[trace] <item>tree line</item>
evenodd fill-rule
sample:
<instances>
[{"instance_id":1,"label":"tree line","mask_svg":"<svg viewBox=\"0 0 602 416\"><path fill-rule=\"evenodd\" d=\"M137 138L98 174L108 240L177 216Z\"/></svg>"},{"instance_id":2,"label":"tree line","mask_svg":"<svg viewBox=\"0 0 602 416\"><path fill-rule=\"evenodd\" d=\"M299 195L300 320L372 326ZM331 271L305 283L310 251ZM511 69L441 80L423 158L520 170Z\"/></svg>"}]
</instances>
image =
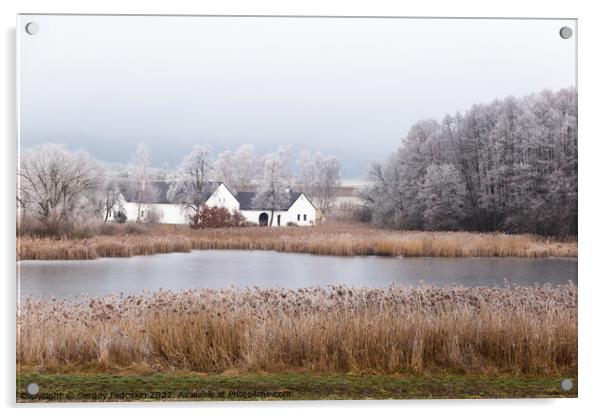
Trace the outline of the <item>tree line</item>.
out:
<instances>
[{"instance_id":1,"label":"tree line","mask_svg":"<svg viewBox=\"0 0 602 416\"><path fill-rule=\"evenodd\" d=\"M555 92L545 91L520 98L509 97L486 104L475 105L463 114L448 115L441 120L422 120L413 125L397 150L381 163L374 163L369 170L370 185L361 191L368 220L379 226L404 229L431 230L471 230L485 232L498 231L560 236L577 235L577 172L578 168L577 117L577 92L573 87Z\"/></svg>"},{"instance_id":2,"label":"tree line","mask_svg":"<svg viewBox=\"0 0 602 416\"><path fill-rule=\"evenodd\" d=\"M162 179L170 183L167 195L170 202L184 205L189 213L191 225L197 225L210 189L210 182L223 181L234 193L252 190L257 193L253 203L260 208L276 211L284 208L289 201L291 188L302 191L325 213L329 212L340 182L340 161L335 157L305 150L300 154L294 174L290 146L281 146L273 153L259 156L251 145L243 145L234 152L226 151L214 157L211 146L198 144L187 154L174 172L170 172ZM102 218L106 222L111 211L118 211L122 201L123 182L107 174L100 164L85 151L71 151L62 145L49 143L22 150L18 170L17 206L19 215L29 215L45 225L51 234L68 223L83 221L88 218ZM121 179L126 179L131 202L138 203L136 222L157 220L152 209L143 209L145 203L154 201L158 191L154 184L158 178L152 174L150 148L141 142L132 156L126 172Z\"/></svg>"}]
</instances>

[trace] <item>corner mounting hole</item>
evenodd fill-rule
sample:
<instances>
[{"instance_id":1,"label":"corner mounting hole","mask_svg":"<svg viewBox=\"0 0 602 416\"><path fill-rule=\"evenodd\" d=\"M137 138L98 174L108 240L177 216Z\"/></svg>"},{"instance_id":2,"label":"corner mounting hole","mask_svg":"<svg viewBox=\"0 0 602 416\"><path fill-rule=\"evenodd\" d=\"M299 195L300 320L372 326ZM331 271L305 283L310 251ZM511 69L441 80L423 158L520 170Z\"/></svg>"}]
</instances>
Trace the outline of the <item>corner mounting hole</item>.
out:
<instances>
[{"instance_id":1,"label":"corner mounting hole","mask_svg":"<svg viewBox=\"0 0 602 416\"><path fill-rule=\"evenodd\" d=\"M25 31L30 35L35 35L39 30L39 26L37 23L33 22L28 22L25 27Z\"/></svg>"},{"instance_id":2,"label":"corner mounting hole","mask_svg":"<svg viewBox=\"0 0 602 416\"><path fill-rule=\"evenodd\" d=\"M570 391L573 387L573 383L571 379L570 379L567 378L562 380L560 385L562 390L565 391Z\"/></svg>"},{"instance_id":3,"label":"corner mounting hole","mask_svg":"<svg viewBox=\"0 0 602 416\"><path fill-rule=\"evenodd\" d=\"M561 28L559 32L561 38L564 39L568 39L572 37L573 33L573 29L567 26L565 26Z\"/></svg>"},{"instance_id":4,"label":"corner mounting hole","mask_svg":"<svg viewBox=\"0 0 602 416\"><path fill-rule=\"evenodd\" d=\"M27 393L31 395L35 395L38 394L39 390L39 387L37 383L33 382L29 384L28 384L26 388Z\"/></svg>"}]
</instances>

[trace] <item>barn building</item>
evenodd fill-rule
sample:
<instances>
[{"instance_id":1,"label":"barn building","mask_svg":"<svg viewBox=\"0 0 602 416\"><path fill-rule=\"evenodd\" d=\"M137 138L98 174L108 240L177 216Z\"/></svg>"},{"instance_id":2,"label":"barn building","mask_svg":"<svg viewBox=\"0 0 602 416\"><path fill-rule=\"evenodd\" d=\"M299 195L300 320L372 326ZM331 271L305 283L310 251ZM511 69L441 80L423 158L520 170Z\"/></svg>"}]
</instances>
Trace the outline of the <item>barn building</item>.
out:
<instances>
[{"instance_id":1,"label":"barn building","mask_svg":"<svg viewBox=\"0 0 602 416\"><path fill-rule=\"evenodd\" d=\"M235 194L222 182L210 182L207 186L204 205L211 207L224 207L231 212L238 211L243 215L247 222L264 226L272 225L276 227L290 225L306 226L315 224L317 210L310 200L301 192L287 191L289 195L289 203L280 210L273 213L274 218L270 222L271 209L267 207L256 207L253 203L256 192L239 192ZM147 219L151 216L155 216L155 221L168 224L188 224L190 212L183 204L172 203L166 198L170 183L163 181L149 182L153 189L140 205L140 213L143 220ZM119 185L121 193L117 206L109 215L109 219L116 220L119 211L125 215L128 222L137 220L139 206L136 195L126 181Z\"/></svg>"}]
</instances>

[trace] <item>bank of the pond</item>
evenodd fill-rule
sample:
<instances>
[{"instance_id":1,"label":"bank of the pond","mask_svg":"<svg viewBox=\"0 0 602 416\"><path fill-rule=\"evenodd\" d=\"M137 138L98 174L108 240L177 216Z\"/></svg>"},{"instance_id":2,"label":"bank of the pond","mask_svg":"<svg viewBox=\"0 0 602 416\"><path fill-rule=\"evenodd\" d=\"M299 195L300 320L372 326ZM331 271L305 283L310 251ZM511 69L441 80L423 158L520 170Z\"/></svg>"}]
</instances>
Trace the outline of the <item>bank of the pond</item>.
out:
<instances>
[{"instance_id":1,"label":"bank of the pond","mask_svg":"<svg viewBox=\"0 0 602 416\"><path fill-rule=\"evenodd\" d=\"M327 224L310 227L281 227L277 228L253 227L193 230L187 227L161 225L144 228L133 228L137 232L131 233L131 227L114 224L110 227L111 235L97 235L84 238L50 238L31 236L21 236L17 238L17 260L82 260L103 257L126 257L197 250L233 249L238 250L260 250L340 256L368 255L416 257L525 257L530 258L553 257L577 257L577 240L563 241L529 235L511 235L499 233L490 234L461 232L416 232L381 230L358 224Z\"/></svg>"},{"instance_id":2,"label":"bank of the pond","mask_svg":"<svg viewBox=\"0 0 602 416\"><path fill-rule=\"evenodd\" d=\"M575 374L555 377L520 377L508 375L488 376L471 376L454 374L425 376L405 375L383 375L315 374L258 374L216 375L181 373L129 375L105 374L43 374L31 371L17 375L17 401L24 403L39 402L163 401L268 400L406 399L511 398L535 398L578 397L578 386ZM573 388L568 392L560 388L561 379L568 377L573 379ZM40 388L38 395L33 397L26 392L27 385L35 382Z\"/></svg>"}]
</instances>

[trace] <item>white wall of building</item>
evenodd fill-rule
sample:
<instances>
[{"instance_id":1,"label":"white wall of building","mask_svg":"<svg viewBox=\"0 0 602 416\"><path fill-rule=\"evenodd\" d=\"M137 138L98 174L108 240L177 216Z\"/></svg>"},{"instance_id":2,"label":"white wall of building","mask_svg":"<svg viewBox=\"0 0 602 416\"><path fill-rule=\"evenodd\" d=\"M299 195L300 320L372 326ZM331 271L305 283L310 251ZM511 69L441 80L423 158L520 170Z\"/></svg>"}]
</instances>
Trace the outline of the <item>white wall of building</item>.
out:
<instances>
[{"instance_id":1,"label":"white wall of building","mask_svg":"<svg viewBox=\"0 0 602 416\"><path fill-rule=\"evenodd\" d=\"M301 194L300 196L293 204L285 214L284 218L285 218L283 225L285 225L289 222L293 222L303 226L310 225L314 225L316 222L316 210L310 201L306 198L304 194Z\"/></svg>"},{"instance_id":2,"label":"white wall of building","mask_svg":"<svg viewBox=\"0 0 602 416\"><path fill-rule=\"evenodd\" d=\"M307 226L316 224L316 209L302 193L287 211L275 211L272 226L285 226L289 223L294 223L301 226ZM157 211L160 223L173 224L188 224L190 216L193 212L191 208L186 209L185 205L181 204L153 203L140 203L141 216L144 222L151 210ZM212 207L223 207L232 212L240 209L240 203L224 184L220 185L207 201L206 205ZM135 222L138 217L138 203L132 202L126 202L122 200L120 205L126 214L128 222ZM267 213L269 225L270 210L240 210L241 213L247 221L255 224L259 224L259 218L262 213ZM115 220L114 211L109 218L109 220ZM278 223L278 216L280 216L280 220Z\"/></svg>"},{"instance_id":3,"label":"white wall of building","mask_svg":"<svg viewBox=\"0 0 602 416\"><path fill-rule=\"evenodd\" d=\"M303 194L302 194L287 211L275 211L272 226L285 226L290 222L303 226L314 225L316 222L316 209ZM248 222L259 224L259 217L262 213L266 213L268 216L268 225L270 220L271 211L267 210L241 210L242 214ZM278 216L280 216L280 225L278 225Z\"/></svg>"},{"instance_id":4,"label":"white wall of building","mask_svg":"<svg viewBox=\"0 0 602 416\"><path fill-rule=\"evenodd\" d=\"M140 204L141 215L144 221L150 210L156 210L159 216L159 222L169 224L187 224L189 221L189 212L193 212L190 209L188 212L183 204L171 204L149 203ZM122 206L127 216L127 222L136 222L138 215L138 204L134 202L125 202ZM110 219L114 219L113 215Z\"/></svg>"},{"instance_id":5,"label":"white wall of building","mask_svg":"<svg viewBox=\"0 0 602 416\"><path fill-rule=\"evenodd\" d=\"M194 211L191 209L186 209L185 205L181 204L161 203L143 203L139 205L143 221L147 216L150 210L154 210L158 213L160 223L173 224L188 224L190 217ZM206 205L212 207L222 207L226 208L232 212L239 209L240 205L238 201L225 185L222 182L206 202ZM132 202L125 202L122 197L120 205L126 213L128 222L135 222L138 217L138 203ZM114 220L114 213L112 213L109 219Z\"/></svg>"},{"instance_id":6,"label":"white wall of building","mask_svg":"<svg viewBox=\"0 0 602 416\"><path fill-rule=\"evenodd\" d=\"M210 207L226 207L231 213L235 210L239 210L240 206L239 202L236 198L222 182L210 197L209 197L205 204Z\"/></svg>"}]
</instances>

